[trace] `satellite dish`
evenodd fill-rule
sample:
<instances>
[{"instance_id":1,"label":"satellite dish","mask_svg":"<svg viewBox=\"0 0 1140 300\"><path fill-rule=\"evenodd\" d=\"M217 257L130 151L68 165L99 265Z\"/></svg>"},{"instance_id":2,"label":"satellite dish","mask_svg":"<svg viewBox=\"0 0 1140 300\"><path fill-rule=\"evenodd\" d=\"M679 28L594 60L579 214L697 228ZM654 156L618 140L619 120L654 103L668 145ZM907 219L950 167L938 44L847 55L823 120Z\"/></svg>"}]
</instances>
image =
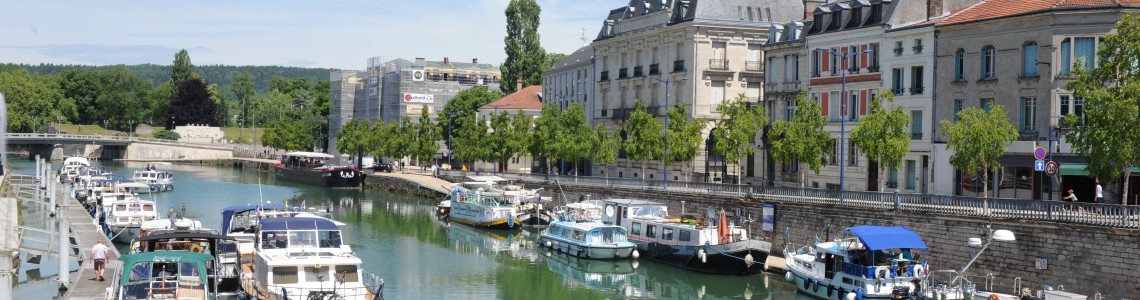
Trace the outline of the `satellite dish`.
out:
<instances>
[{"instance_id":1,"label":"satellite dish","mask_svg":"<svg viewBox=\"0 0 1140 300\"><path fill-rule=\"evenodd\" d=\"M707 210L707 215L709 219L716 219L717 217L717 213L714 208L710 207Z\"/></svg>"}]
</instances>

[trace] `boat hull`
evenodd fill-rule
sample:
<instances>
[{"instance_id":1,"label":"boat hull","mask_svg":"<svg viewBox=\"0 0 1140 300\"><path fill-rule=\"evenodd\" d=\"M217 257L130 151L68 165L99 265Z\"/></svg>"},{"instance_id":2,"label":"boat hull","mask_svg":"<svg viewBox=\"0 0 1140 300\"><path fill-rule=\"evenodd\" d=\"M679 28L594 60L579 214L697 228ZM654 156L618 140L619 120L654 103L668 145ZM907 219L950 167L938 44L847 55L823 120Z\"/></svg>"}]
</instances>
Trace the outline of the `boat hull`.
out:
<instances>
[{"instance_id":1,"label":"boat hull","mask_svg":"<svg viewBox=\"0 0 1140 300\"><path fill-rule=\"evenodd\" d=\"M307 169L301 169L279 167L275 168L275 175L277 179L324 187L359 187L363 181L366 175L354 169L348 168L333 169L326 171Z\"/></svg>"},{"instance_id":2,"label":"boat hull","mask_svg":"<svg viewBox=\"0 0 1140 300\"><path fill-rule=\"evenodd\" d=\"M131 243L135 238L139 237L141 233L141 229L138 224L126 225L119 225L110 224L108 227L113 235L113 241L123 243Z\"/></svg>"},{"instance_id":3,"label":"boat hull","mask_svg":"<svg viewBox=\"0 0 1140 300\"><path fill-rule=\"evenodd\" d=\"M450 216L448 216L448 221L454 222L479 228L498 229L516 229L520 228L521 224L517 219L513 219L509 220L505 219L491 220L486 221L470 220L465 218Z\"/></svg>"},{"instance_id":4,"label":"boat hull","mask_svg":"<svg viewBox=\"0 0 1140 300\"><path fill-rule=\"evenodd\" d=\"M725 244L704 246L672 245L657 243L650 243L634 241L643 258L703 273L731 275L749 275L758 274L763 271L765 262L772 244L764 241L749 239ZM746 264L745 259L746 255L752 255L753 264ZM703 252L704 259L699 258Z\"/></svg>"},{"instance_id":5,"label":"boat hull","mask_svg":"<svg viewBox=\"0 0 1140 300\"><path fill-rule=\"evenodd\" d=\"M516 219L520 220L520 224L531 225L549 225L553 220L553 218L545 213L532 211L526 211L521 213L520 213Z\"/></svg>"},{"instance_id":6,"label":"boat hull","mask_svg":"<svg viewBox=\"0 0 1140 300\"><path fill-rule=\"evenodd\" d=\"M582 258L605 260L626 259L630 258L635 248L634 244L626 243L626 245L602 244L589 244L566 240L558 237L553 237L544 233L540 238L540 244L545 246L549 243L549 248L555 251L577 257Z\"/></svg>"}]
</instances>

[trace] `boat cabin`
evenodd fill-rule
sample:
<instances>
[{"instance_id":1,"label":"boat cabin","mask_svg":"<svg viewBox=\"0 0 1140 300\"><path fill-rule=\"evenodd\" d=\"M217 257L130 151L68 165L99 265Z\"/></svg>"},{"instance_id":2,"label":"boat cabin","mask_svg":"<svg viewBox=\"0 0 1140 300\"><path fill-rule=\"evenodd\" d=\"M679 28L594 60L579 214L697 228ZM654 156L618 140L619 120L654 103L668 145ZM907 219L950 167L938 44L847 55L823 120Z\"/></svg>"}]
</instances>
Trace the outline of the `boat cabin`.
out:
<instances>
[{"instance_id":1,"label":"boat cabin","mask_svg":"<svg viewBox=\"0 0 1140 300\"><path fill-rule=\"evenodd\" d=\"M341 232L335 223L328 219L303 217L288 217L262 220L258 227L258 237L255 248L259 250L278 249L319 251L323 249L340 249L342 245ZM307 255L303 251L297 255Z\"/></svg>"},{"instance_id":2,"label":"boat cabin","mask_svg":"<svg viewBox=\"0 0 1140 300\"><path fill-rule=\"evenodd\" d=\"M258 220L296 215L300 210L294 207L288 208L281 205L246 205L244 206L233 206L225 208L222 213L222 222L221 233L225 236L230 236L236 234L244 234L250 236L256 232L256 227L259 221Z\"/></svg>"},{"instance_id":3,"label":"boat cabin","mask_svg":"<svg viewBox=\"0 0 1140 300\"><path fill-rule=\"evenodd\" d=\"M282 156L280 161L280 165L285 168L299 169L316 168L326 165L334 156L325 153L309 152L289 152Z\"/></svg>"},{"instance_id":4,"label":"boat cabin","mask_svg":"<svg viewBox=\"0 0 1140 300\"><path fill-rule=\"evenodd\" d=\"M627 199L611 199L606 201L602 218L603 223L617 225L627 228L629 239L639 242L664 244L669 245L703 245L708 244L715 245L747 239L747 230L730 225L723 240L716 227L720 221L700 221L686 217L682 218L669 215L668 208L665 204L645 200Z\"/></svg>"},{"instance_id":5,"label":"boat cabin","mask_svg":"<svg viewBox=\"0 0 1140 300\"><path fill-rule=\"evenodd\" d=\"M120 259L123 261L123 272L119 274L117 280L118 286L116 299L140 300L145 299L213 299L217 291L209 289L208 277L213 275L208 268L214 258L208 254L178 251L171 252L154 252L123 255Z\"/></svg>"},{"instance_id":6,"label":"boat cabin","mask_svg":"<svg viewBox=\"0 0 1140 300\"><path fill-rule=\"evenodd\" d=\"M803 262L809 269L822 271L822 276L829 279L839 276L851 277L854 281L910 277L914 277L925 271L919 251L927 249L926 245L916 233L904 227L864 226L856 226L846 230L852 237L835 241L816 244L815 262Z\"/></svg>"}]
</instances>

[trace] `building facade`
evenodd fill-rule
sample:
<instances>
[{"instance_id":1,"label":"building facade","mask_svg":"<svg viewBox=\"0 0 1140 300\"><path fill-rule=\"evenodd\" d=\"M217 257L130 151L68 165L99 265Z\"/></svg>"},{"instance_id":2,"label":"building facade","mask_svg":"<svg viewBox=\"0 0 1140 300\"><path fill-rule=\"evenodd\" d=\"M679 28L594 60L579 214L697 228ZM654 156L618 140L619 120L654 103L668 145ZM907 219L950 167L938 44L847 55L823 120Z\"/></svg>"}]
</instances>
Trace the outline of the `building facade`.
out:
<instances>
[{"instance_id":1,"label":"building facade","mask_svg":"<svg viewBox=\"0 0 1140 300\"><path fill-rule=\"evenodd\" d=\"M346 124L356 116L355 112L358 95L364 95L365 83L368 79L365 72L348 70L335 70L330 72L330 79L329 81L331 93L329 109L329 123L328 150L331 154L339 156L337 149L337 138L336 133Z\"/></svg>"},{"instance_id":2,"label":"building facade","mask_svg":"<svg viewBox=\"0 0 1140 300\"><path fill-rule=\"evenodd\" d=\"M811 27L811 20L805 20L772 25L768 41L761 49L765 54L765 67L764 103L770 124L777 121L787 121L792 119L796 106L796 98L806 86L806 82L800 80L807 78L808 64L804 63L808 56L804 35L806 26ZM786 163L777 163L767 151L769 144L765 144L755 159L762 162L763 175L758 182L752 183L770 186L774 185L799 187L802 180L798 162Z\"/></svg>"},{"instance_id":3,"label":"building facade","mask_svg":"<svg viewBox=\"0 0 1140 300\"><path fill-rule=\"evenodd\" d=\"M493 90L499 88L500 70L491 64L481 64L474 58L471 63L450 61L447 57L442 61L428 61L422 58L418 58L413 61L401 59L396 59L385 62L381 65L380 118L386 123L397 122L406 116L418 120L424 107L428 108L428 114L433 116L443 110L445 104L461 90L477 86L484 86Z\"/></svg>"},{"instance_id":4,"label":"building facade","mask_svg":"<svg viewBox=\"0 0 1140 300\"><path fill-rule=\"evenodd\" d=\"M594 51L592 46L587 45L578 49L543 73L543 99L555 103L563 110L569 107L571 103L579 103L587 112L591 111L590 105L597 101L588 101L594 99L595 85L596 80L592 78L594 74ZM591 118L587 118L588 123Z\"/></svg>"}]
</instances>

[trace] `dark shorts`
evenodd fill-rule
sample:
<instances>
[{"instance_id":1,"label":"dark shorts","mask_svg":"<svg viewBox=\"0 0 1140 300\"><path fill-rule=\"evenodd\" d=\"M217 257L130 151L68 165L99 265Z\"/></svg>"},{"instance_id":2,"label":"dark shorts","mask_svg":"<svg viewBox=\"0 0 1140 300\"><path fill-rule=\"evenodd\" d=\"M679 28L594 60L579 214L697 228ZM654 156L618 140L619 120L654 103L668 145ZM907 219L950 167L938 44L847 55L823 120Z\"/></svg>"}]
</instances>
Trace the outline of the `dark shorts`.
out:
<instances>
[{"instance_id":1,"label":"dark shorts","mask_svg":"<svg viewBox=\"0 0 1140 300\"><path fill-rule=\"evenodd\" d=\"M94 269L97 270L101 270L105 269L105 259L94 259Z\"/></svg>"}]
</instances>

